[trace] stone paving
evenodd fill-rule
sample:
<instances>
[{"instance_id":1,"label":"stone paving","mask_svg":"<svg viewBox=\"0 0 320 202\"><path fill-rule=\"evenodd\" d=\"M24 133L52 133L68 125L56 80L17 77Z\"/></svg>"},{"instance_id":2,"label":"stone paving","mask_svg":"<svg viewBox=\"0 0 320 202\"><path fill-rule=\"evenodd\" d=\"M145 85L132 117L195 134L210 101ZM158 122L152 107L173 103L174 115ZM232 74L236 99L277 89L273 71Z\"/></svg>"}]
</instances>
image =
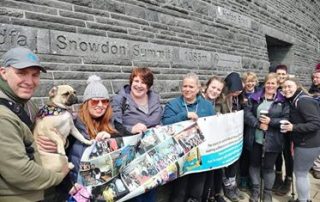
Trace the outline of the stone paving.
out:
<instances>
[{"instance_id":1,"label":"stone paving","mask_svg":"<svg viewBox=\"0 0 320 202\"><path fill-rule=\"evenodd\" d=\"M317 179L313 178L313 176L309 174L310 183L311 187L311 191L310 195L312 200L312 202L320 202L320 179ZM273 202L287 202L292 198L291 194L292 192L290 191L288 195L282 196L278 196L274 194L273 195ZM240 201L241 202L248 202L249 200L249 194L245 192L243 192L245 196L245 199ZM297 198L297 194L295 194L295 199ZM229 200L225 200L227 201L229 202Z\"/></svg>"},{"instance_id":2,"label":"stone paving","mask_svg":"<svg viewBox=\"0 0 320 202\"><path fill-rule=\"evenodd\" d=\"M312 201L313 202L320 202L320 179L315 179L310 173L309 176L311 188L311 192L310 194ZM157 199L156 201L159 202L170 202L169 199L167 192L168 191L161 189L164 187L160 187L161 192L158 192ZM274 194L273 195L273 202L287 202L292 198L291 194L292 192L290 191L287 195L283 196L278 196ZM249 193L245 192L243 192L245 199L240 201L241 202L249 202ZM296 193L294 197L295 199L297 198L297 194ZM226 200L226 201L230 202L229 200L225 198Z\"/></svg>"}]
</instances>

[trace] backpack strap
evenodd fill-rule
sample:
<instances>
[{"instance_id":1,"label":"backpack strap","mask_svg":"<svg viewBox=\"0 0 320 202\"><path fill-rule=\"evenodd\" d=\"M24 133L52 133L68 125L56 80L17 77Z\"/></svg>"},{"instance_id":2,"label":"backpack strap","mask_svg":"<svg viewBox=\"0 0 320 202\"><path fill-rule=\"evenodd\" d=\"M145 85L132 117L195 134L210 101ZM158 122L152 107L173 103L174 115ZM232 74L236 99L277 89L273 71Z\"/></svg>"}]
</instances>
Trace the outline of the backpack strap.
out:
<instances>
[{"instance_id":1,"label":"backpack strap","mask_svg":"<svg viewBox=\"0 0 320 202\"><path fill-rule=\"evenodd\" d=\"M31 131L33 130L33 124L30 118L25 110L24 111L23 105L15 103L15 102L2 98L0 98L0 105L4 105L5 106L18 116L20 120L26 124ZM32 146L32 142L23 140L23 142L25 146L26 152L30 160L34 160L34 149Z\"/></svg>"},{"instance_id":2,"label":"backpack strap","mask_svg":"<svg viewBox=\"0 0 320 202\"><path fill-rule=\"evenodd\" d=\"M299 95L301 96L297 96L293 101L295 108L297 108L297 105L300 98L309 98L314 99L314 98L308 95Z\"/></svg>"}]
</instances>

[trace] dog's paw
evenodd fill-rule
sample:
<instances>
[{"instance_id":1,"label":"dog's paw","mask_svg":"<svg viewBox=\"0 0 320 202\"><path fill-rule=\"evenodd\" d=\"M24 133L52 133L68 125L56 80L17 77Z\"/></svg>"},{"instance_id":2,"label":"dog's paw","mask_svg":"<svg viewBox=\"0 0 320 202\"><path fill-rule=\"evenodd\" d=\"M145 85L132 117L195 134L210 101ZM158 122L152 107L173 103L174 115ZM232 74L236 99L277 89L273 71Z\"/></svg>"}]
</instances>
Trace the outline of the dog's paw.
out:
<instances>
[{"instance_id":1,"label":"dog's paw","mask_svg":"<svg viewBox=\"0 0 320 202\"><path fill-rule=\"evenodd\" d=\"M74 168L74 165L72 163L68 163L68 166L70 170Z\"/></svg>"}]
</instances>

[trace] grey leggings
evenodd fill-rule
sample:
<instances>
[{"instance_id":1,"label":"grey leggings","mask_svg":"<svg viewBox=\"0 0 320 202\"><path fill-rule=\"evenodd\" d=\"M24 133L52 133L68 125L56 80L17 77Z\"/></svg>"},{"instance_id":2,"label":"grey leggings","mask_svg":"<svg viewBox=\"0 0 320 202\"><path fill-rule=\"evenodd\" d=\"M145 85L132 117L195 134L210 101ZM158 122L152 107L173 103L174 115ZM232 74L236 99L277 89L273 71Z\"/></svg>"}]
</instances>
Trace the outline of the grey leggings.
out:
<instances>
[{"instance_id":1,"label":"grey leggings","mask_svg":"<svg viewBox=\"0 0 320 202\"><path fill-rule=\"evenodd\" d=\"M309 180L307 176L309 171L312 167L314 161L320 153L320 147L312 148L308 148L296 147L294 151L294 172L296 179L296 187L299 201L306 202L309 198L309 193L310 189Z\"/></svg>"}]
</instances>

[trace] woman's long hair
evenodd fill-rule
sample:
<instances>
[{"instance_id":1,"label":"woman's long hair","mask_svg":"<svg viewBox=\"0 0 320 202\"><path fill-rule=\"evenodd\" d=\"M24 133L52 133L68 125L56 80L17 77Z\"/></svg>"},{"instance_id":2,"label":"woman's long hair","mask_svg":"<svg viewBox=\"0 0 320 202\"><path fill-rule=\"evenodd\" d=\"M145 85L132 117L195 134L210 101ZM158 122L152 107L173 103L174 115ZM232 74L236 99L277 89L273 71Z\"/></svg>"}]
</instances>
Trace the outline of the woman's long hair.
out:
<instances>
[{"instance_id":1,"label":"woman's long hair","mask_svg":"<svg viewBox=\"0 0 320 202\"><path fill-rule=\"evenodd\" d=\"M79 111L79 116L81 120L82 120L86 127L90 137L90 139L94 139L96 136L98 132L105 131L111 134L112 135L116 133L116 131L113 127L111 123L112 115L112 111L111 104L109 103L106 110L104 115L102 117L95 119L93 119L89 113L88 106L88 101L84 102L86 103L81 104Z\"/></svg>"}]
</instances>

